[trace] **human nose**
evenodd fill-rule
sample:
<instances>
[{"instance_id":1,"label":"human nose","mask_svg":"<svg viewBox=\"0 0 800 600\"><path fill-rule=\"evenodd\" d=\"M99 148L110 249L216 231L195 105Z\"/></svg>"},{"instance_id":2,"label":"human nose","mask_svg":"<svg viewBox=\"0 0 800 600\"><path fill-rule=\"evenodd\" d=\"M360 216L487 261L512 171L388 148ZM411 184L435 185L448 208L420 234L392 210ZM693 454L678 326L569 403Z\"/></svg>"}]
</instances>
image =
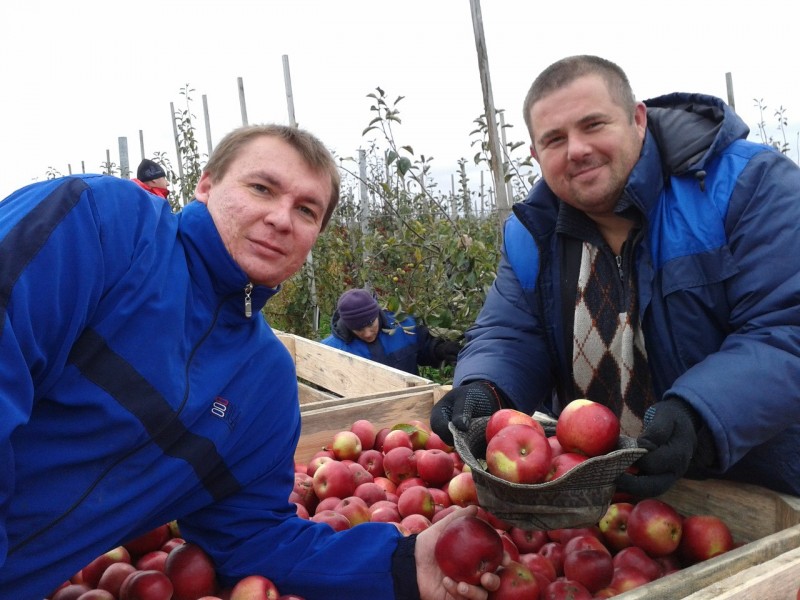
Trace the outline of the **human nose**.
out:
<instances>
[{"instance_id":1,"label":"human nose","mask_svg":"<svg viewBox=\"0 0 800 600\"><path fill-rule=\"evenodd\" d=\"M569 136L567 144L568 159L572 161L580 161L591 153L591 146L585 138L577 133Z\"/></svg>"},{"instance_id":2,"label":"human nose","mask_svg":"<svg viewBox=\"0 0 800 600\"><path fill-rule=\"evenodd\" d=\"M292 204L285 196L277 202L270 204L264 217L264 222L274 227L279 230L286 230L291 229L291 218Z\"/></svg>"}]
</instances>

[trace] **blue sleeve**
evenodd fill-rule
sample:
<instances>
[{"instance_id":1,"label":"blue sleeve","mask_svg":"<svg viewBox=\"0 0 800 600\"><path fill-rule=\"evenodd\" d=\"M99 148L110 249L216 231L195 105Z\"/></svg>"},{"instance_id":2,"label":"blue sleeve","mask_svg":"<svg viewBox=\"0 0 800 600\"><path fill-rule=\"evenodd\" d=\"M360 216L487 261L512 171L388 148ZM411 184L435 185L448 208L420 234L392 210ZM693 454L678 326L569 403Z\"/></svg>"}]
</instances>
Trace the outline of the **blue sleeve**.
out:
<instances>
[{"instance_id":1,"label":"blue sleeve","mask_svg":"<svg viewBox=\"0 0 800 600\"><path fill-rule=\"evenodd\" d=\"M15 460L11 437L15 429L27 423L39 390L47 388L62 371L72 345L102 293L103 263L99 249L101 241L93 209L87 198L91 193L81 179L72 178L28 186L0 202L0 358L0 467L0 568L5 563L8 546L6 520L11 499L15 492Z\"/></svg>"},{"instance_id":2,"label":"blue sleeve","mask_svg":"<svg viewBox=\"0 0 800 600\"><path fill-rule=\"evenodd\" d=\"M548 354L545 331L537 310L532 304L533 293L525 291L509 259L508 235L506 236L496 278L475 323L466 333L466 343L459 356L454 375L454 385L482 379L494 382L509 398L517 409L530 413L539 408L542 402L550 397L553 387L550 358ZM538 264L538 254L525 257L534 274L529 278L533 282ZM537 250L531 238L527 251L533 253Z\"/></svg>"},{"instance_id":3,"label":"blue sleeve","mask_svg":"<svg viewBox=\"0 0 800 600\"><path fill-rule=\"evenodd\" d=\"M725 471L756 446L772 443L787 445L782 437L791 425L800 423L800 271L796 257L800 256L800 169L789 159L771 151L756 155L742 172L732 193L725 221L729 249L737 271L726 283L730 333L717 351L692 367L677 379L668 393L684 398L698 410L714 436L720 472ZM800 452L799 428L795 425L793 456L776 450L772 459L761 467L775 470L776 478L783 470L796 471Z\"/></svg>"}]
</instances>

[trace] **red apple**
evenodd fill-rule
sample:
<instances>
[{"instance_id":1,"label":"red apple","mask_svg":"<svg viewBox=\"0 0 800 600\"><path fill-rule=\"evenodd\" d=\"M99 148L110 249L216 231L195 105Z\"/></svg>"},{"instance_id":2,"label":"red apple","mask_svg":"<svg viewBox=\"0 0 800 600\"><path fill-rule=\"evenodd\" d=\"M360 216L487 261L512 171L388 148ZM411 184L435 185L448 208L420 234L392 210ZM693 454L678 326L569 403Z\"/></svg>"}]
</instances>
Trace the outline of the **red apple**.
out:
<instances>
[{"instance_id":1,"label":"red apple","mask_svg":"<svg viewBox=\"0 0 800 600\"><path fill-rule=\"evenodd\" d=\"M647 554L644 550L637 546L630 546L619 551L613 556L613 563L616 568L626 567L635 569L641 573L651 581L659 578L662 574L662 567L658 562Z\"/></svg>"},{"instance_id":2,"label":"red apple","mask_svg":"<svg viewBox=\"0 0 800 600\"><path fill-rule=\"evenodd\" d=\"M386 500L379 501L370 506L370 520L373 522L400 522L402 518L397 507L397 503Z\"/></svg>"},{"instance_id":3,"label":"red apple","mask_svg":"<svg viewBox=\"0 0 800 600\"><path fill-rule=\"evenodd\" d=\"M374 448L375 439L377 433L377 429L373 423L366 419L358 419L351 426L350 431L354 433L358 436L361 443L362 451Z\"/></svg>"},{"instance_id":4,"label":"red apple","mask_svg":"<svg viewBox=\"0 0 800 600\"><path fill-rule=\"evenodd\" d=\"M373 477L373 478L386 475L383 466L383 453L373 448L371 449L363 450L359 456L357 462L369 472Z\"/></svg>"},{"instance_id":5,"label":"red apple","mask_svg":"<svg viewBox=\"0 0 800 600\"><path fill-rule=\"evenodd\" d=\"M403 480L397 486L395 492L399 498L408 488L416 486L420 486L427 487L424 481L418 477L414 476Z\"/></svg>"},{"instance_id":6,"label":"red apple","mask_svg":"<svg viewBox=\"0 0 800 600\"><path fill-rule=\"evenodd\" d=\"M452 452L453 447L447 444L439 435L432 431L429 435L428 440L426 444L426 449L437 449L442 450L446 452Z\"/></svg>"},{"instance_id":7,"label":"red apple","mask_svg":"<svg viewBox=\"0 0 800 600\"><path fill-rule=\"evenodd\" d=\"M320 501L317 505L315 510L315 514L321 512L325 510L334 510L339 503L343 499L336 496L330 496Z\"/></svg>"},{"instance_id":8,"label":"red apple","mask_svg":"<svg viewBox=\"0 0 800 600\"><path fill-rule=\"evenodd\" d=\"M378 429L373 447L375 449L379 451L383 452L383 445L385 438L391 431L391 429L387 427L382 428Z\"/></svg>"},{"instance_id":9,"label":"red apple","mask_svg":"<svg viewBox=\"0 0 800 600\"><path fill-rule=\"evenodd\" d=\"M165 542L161 547L160 550L165 552L168 554L175 548L186 543L184 539L180 537L173 537Z\"/></svg>"},{"instance_id":10,"label":"red apple","mask_svg":"<svg viewBox=\"0 0 800 600\"><path fill-rule=\"evenodd\" d=\"M583 585L575 581L564 578L555 580L548 585L540 596L541 600L592 600L592 593L587 590Z\"/></svg>"},{"instance_id":11,"label":"red apple","mask_svg":"<svg viewBox=\"0 0 800 600\"><path fill-rule=\"evenodd\" d=\"M89 588L96 588L99 580L103 573L110 565L118 562L131 563L131 556L127 548L123 546L118 546L106 552L93 560L81 570L81 581L89 586Z\"/></svg>"},{"instance_id":12,"label":"red apple","mask_svg":"<svg viewBox=\"0 0 800 600\"><path fill-rule=\"evenodd\" d=\"M354 495L364 500L368 506L370 506L380 500L386 500L387 496L385 489L373 481L360 484L354 491Z\"/></svg>"},{"instance_id":13,"label":"red apple","mask_svg":"<svg viewBox=\"0 0 800 600\"><path fill-rule=\"evenodd\" d=\"M647 584L652 580L636 568L623 566L621 567L616 567L609 587L614 590L616 594L620 594Z\"/></svg>"},{"instance_id":14,"label":"red apple","mask_svg":"<svg viewBox=\"0 0 800 600\"><path fill-rule=\"evenodd\" d=\"M447 485L447 492L453 504L462 507L478 504L477 489L471 472L466 471L460 473L453 477Z\"/></svg>"},{"instance_id":15,"label":"red apple","mask_svg":"<svg viewBox=\"0 0 800 600\"><path fill-rule=\"evenodd\" d=\"M432 524L431 520L421 514L413 513L402 518L400 522L401 527L405 529L409 535L419 533L430 527Z\"/></svg>"},{"instance_id":16,"label":"red apple","mask_svg":"<svg viewBox=\"0 0 800 600\"><path fill-rule=\"evenodd\" d=\"M435 560L444 574L456 581L475 585L479 584L482 574L495 571L503 560L503 544L499 534L490 524L474 516L468 515L455 518L446 524L435 544L434 552Z\"/></svg>"},{"instance_id":17,"label":"red apple","mask_svg":"<svg viewBox=\"0 0 800 600\"><path fill-rule=\"evenodd\" d=\"M570 552L565 547L564 562L564 576L568 579L578 582L591 592L595 592L608 586L611 582L614 570L612 558L607 549L600 550L596 549L582 549Z\"/></svg>"},{"instance_id":18,"label":"red apple","mask_svg":"<svg viewBox=\"0 0 800 600\"><path fill-rule=\"evenodd\" d=\"M347 462L347 466L350 470L356 487L361 484L366 482L370 482L374 481L373 475L368 472L363 466L356 462L348 463Z\"/></svg>"},{"instance_id":19,"label":"red apple","mask_svg":"<svg viewBox=\"0 0 800 600\"><path fill-rule=\"evenodd\" d=\"M730 550L734 547L734 541L730 530L723 520L713 515L695 515L687 517L683 520L682 535L679 546L679 553L689 565L706 560Z\"/></svg>"},{"instance_id":20,"label":"red apple","mask_svg":"<svg viewBox=\"0 0 800 600\"><path fill-rule=\"evenodd\" d=\"M551 460L547 475L545 477L545 481L550 481L562 476L574 467L590 458L581 454L570 452L563 452Z\"/></svg>"},{"instance_id":21,"label":"red apple","mask_svg":"<svg viewBox=\"0 0 800 600\"><path fill-rule=\"evenodd\" d=\"M397 485L403 480L416 475L416 467L413 458L413 451L409 445L408 447L402 446L394 447L384 453L383 467L387 478ZM396 430L391 433L397 432L406 435L402 430Z\"/></svg>"},{"instance_id":22,"label":"red apple","mask_svg":"<svg viewBox=\"0 0 800 600\"><path fill-rule=\"evenodd\" d=\"M324 523L328 525L336 531L342 531L350 528L350 523L347 517L336 511L331 509L326 509L316 513L310 517L311 522Z\"/></svg>"},{"instance_id":23,"label":"red apple","mask_svg":"<svg viewBox=\"0 0 800 600\"><path fill-rule=\"evenodd\" d=\"M116 596L112 594L106 590L96 589L91 590L87 591L80 595L76 600L116 600Z\"/></svg>"},{"instance_id":24,"label":"red apple","mask_svg":"<svg viewBox=\"0 0 800 600\"><path fill-rule=\"evenodd\" d=\"M660 500L653 498L638 501L629 514L627 527L629 538L633 544L640 547L651 556L655 557L668 555L677 549L682 535L682 518L672 506Z\"/></svg>"},{"instance_id":25,"label":"red apple","mask_svg":"<svg viewBox=\"0 0 800 600\"><path fill-rule=\"evenodd\" d=\"M562 411L558 417L556 425L556 437L566 452L574 452L591 457L608 453L617 448L620 432L620 426L619 419L610 408L587 399L576 399L569 403Z\"/></svg>"},{"instance_id":26,"label":"red apple","mask_svg":"<svg viewBox=\"0 0 800 600\"><path fill-rule=\"evenodd\" d=\"M551 452L552 459L565 452L559 441L556 435L552 435L547 438L549 445L550 443L552 454Z\"/></svg>"},{"instance_id":27,"label":"red apple","mask_svg":"<svg viewBox=\"0 0 800 600\"><path fill-rule=\"evenodd\" d=\"M528 425L536 429L543 435L545 435L542 425L530 415L521 411L510 408L501 408L490 416L486 425L485 436L487 444L497 432L506 427L513 424L521 424Z\"/></svg>"},{"instance_id":28,"label":"red apple","mask_svg":"<svg viewBox=\"0 0 800 600\"><path fill-rule=\"evenodd\" d=\"M418 474L426 483L429 486L437 487L445 484L452 478L453 472L453 462L448 453L442 450L436 449L422 451L418 456L416 464Z\"/></svg>"},{"instance_id":29,"label":"red apple","mask_svg":"<svg viewBox=\"0 0 800 600\"><path fill-rule=\"evenodd\" d=\"M335 460L356 460L362 449L361 440L355 432L349 431L339 431L333 437L331 447Z\"/></svg>"},{"instance_id":30,"label":"red apple","mask_svg":"<svg viewBox=\"0 0 800 600\"><path fill-rule=\"evenodd\" d=\"M135 567L139 570L159 570L163 572L165 569L166 560L168 556L168 552L161 550L154 550L143 555L136 560Z\"/></svg>"},{"instance_id":31,"label":"red apple","mask_svg":"<svg viewBox=\"0 0 800 600\"><path fill-rule=\"evenodd\" d=\"M85 583L70 583L59 588L52 596L51 600L75 600L85 593L92 589Z\"/></svg>"},{"instance_id":32,"label":"red apple","mask_svg":"<svg viewBox=\"0 0 800 600\"><path fill-rule=\"evenodd\" d=\"M548 538L546 532L541 530L528 530L517 527L513 527L509 530L509 534L521 553L528 553L537 552L544 544L548 542Z\"/></svg>"},{"instance_id":33,"label":"red apple","mask_svg":"<svg viewBox=\"0 0 800 600\"><path fill-rule=\"evenodd\" d=\"M558 542L548 542L542 546L538 553L548 559L553 565L557 576L563 576L563 566L564 556L563 545Z\"/></svg>"},{"instance_id":34,"label":"red apple","mask_svg":"<svg viewBox=\"0 0 800 600\"><path fill-rule=\"evenodd\" d=\"M400 429L391 429L386 435L383 440L382 447L382 452L386 455L390 450L400 447L407 448L413 451L413 447L411 439L408 433Z\"/></svg>"},{"instance_id":35,"label":"red apple","mask_svg":"<svg viewBox=\"0 0 800 600\"><path fill-rule=\"evenodd\" d=\"M538 599L540 593L538 581L530 570L524 565L515 561L510 561L499 568L497 574L500 579L499 587L495 590L488 593L488 600L527 600Z\"/></svg>"},{"instance_id":36,"label":"red apple","mask_svg":"<svg viewBox=\"0 0 800 600\"><path fill-rule=\"evenodd\" d=\"M133 565L129 563L119 562L108 566L101 576L97 584L97 589L105 590L113 594L115 598L119 596L122 584L127 577L132 573L138 570L149 570L147 569L138 569Z\"/></svg>"},{"instance_id":37,"label":"red apple","mask_svg":"<svg viewBox=\"0 0 800 600\"><path fill-rule=\"evenodd\" d=\"M557 573L552 561L537 552L520 553L519 562L523 564L531 570L532 572L541 574L548 582L553 581L558 577Z\"/></svg>"},{"instance_id":38,"label":"red apple","mask_svg":"<svg viewBox=\"0 0 800 600\"><path fill-rule=\"evenodd\" d=\"M124 544L125 547L133 558L140 556L151 551L160 549L163 544L172 537L169 524L165 524L155 528Z\"/></svg>"},{"instance_id":39,"label":"red apple","mask_svg":"<svg viewBox=\"0 0 800 600\"><path fill-rule=\"evenodd\" d=\"M547 474L550 466L551 458L551 450L544 435L534 428L527 425L515 424L507 426L493 436L487 445L486 454L487 470L495 476L514 483L531 484L542 482Z\"/></svg>"},{"instance_id":40,"label":"red apple","mask_svg":"<svg viewBox=\"0 0 800 600\"><path fill-rule=\"evenodd\" d=\"M217 584L215 567L209 555L198 545L189 542L173 549L167 557L164 567L164 572L169 578L174 588L172 600L193 600L201 596L215 594L218 588Z\"/></svg>"},{"instance_id":41,"label":"red apple","mask_svg":"<svg viewBox=\"0 0 800 600\"><path fill-rule=\"evenodd\" d=\"M564 556L582 550L596 550L604 552L610 556L611 554L609 550L599 538L593 535L588 534L576 536L563 543Z\"/></svg>"},{"instance_id":42,"label":"red apple","mask_svg":"<svg viewBox=\"0 0 800 600\"><path fill-rule=\"evenodd\" d=\"M632 543L629 538L627 531L627 522L634 505L628 502L617 502L609 505L604 515L600 520L598 525L606 545L614 551L618 551L630 546Z\"/></svg>"},{"instance_id":43,"label":"red apple","mask_svg":"<svg viewBox=\"0 0 800 600\"><path fill-rule=\"evenodd\" d=\"M320 500L333 496L340 498L344 498L353 495L356 486L352 473L345 463L335 460L331 460L318 467L314 473L313 478L313 486L315 494Z\"/></svg>"},{"instance_id":44,"label":"red apple","mask_svg":"<svg viewBox=\"0 0 800 600\"><path fill-rule=\"evenodd\" d=\"M292 492L298 495L297 496L296 500L302 504L312 512L318 500L314 492L313 485L313 478L306 473L295 472L294 477L294 482Z\"/></svg>"},{"instance_id":45,"label":"red apple","mask_svg":"<svg viewBox=\"0 0 800 600\"><path fill-rule=\"evenodd\" d=\"M278 590L275 584L268 578L258 575L252 575L244 578L234 585L231 592L230 600L277 600L279 596Z\"/></svg>"},{"instance_id":46,"label":"red apple","mask_svg":"<svg viewBox=\"0 0 800 600\"><path fill-rule=\"evenodd\" d=\"M142 571L137 570L129 575L122 584L120 591L120 600L171 600L174 587L168 576L164 572L154 570Z\"/></svg>"},{"instance_id":47,"label":"red apple","mask_svg":"<svg viewBox=\"0 0 800 600\"><path fill-rule=\"evenodd\" d=\"M433 516L435 509L434 499L426 487L418 485L407 488L399 497L397 506L401 516L405 517L411 514L419 514L430 520Z\"/></svg>"},{"instance_id":48,"label":"red apple","mask_svg":"<svg viewBox=\"0 0 800 600\"><path fill-rule=\"evenodd\" d=\"M337 460L333 458L332 453L329 454L331 455L325 454L313 457L307 464L306 474L313 477L319 467L328 462Z\"/></svg>"},{"instance_id":49,"label":"red apple","mask_svg":"<svg viewBox=\"0 0 800 600\"><path fill-rule=\"evenodd\" d=\"M385 490L387 494L396 494L397 485L385 476L374 477L374 482L380 486Z\"/></svg>"},{"instance_id":50,"label":"red apple","mask_svg":"<svg viewBox=\"0 0 800 600\"><path fill-rule=\"evenodd\" d=\"M437 509L445 508L452 505L452 501L449 496L446 490L436 487L430 487L429 490L432 496Z\"/></svg>"},{"instance_id":51,"label":"red apple","mask_svg":"<svg viewBox=\"0 0 800 600\"><path fill-rule=\"evenodd\" d=\"M352 527L365 522L369 522L371 515L367 503L362 499L356 496L351 496L341 500L334 510L340 513L346 517Z\"/></svg>"}]
</instances>

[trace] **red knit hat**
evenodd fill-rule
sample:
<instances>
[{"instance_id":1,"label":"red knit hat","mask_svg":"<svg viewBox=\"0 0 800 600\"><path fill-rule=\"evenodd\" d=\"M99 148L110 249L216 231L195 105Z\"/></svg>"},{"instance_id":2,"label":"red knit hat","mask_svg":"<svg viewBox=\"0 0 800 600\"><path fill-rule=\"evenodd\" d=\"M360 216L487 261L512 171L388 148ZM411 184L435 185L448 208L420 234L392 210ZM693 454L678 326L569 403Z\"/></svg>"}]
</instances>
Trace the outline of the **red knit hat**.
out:
<instances>
[{"instance_id":1,"label":"red knit hat","mask_svg":"<svg viewBox=\"0 0 800 600\"><path fill-rule=\"evenodd\" d=\"M371 293L363 289L352 289L343 293L339 299L337 305L337 309L341 320L348 329L355 331L363 328L371 324L379 314L380 308L378 303Z\"/></svg>"}]
</instances>

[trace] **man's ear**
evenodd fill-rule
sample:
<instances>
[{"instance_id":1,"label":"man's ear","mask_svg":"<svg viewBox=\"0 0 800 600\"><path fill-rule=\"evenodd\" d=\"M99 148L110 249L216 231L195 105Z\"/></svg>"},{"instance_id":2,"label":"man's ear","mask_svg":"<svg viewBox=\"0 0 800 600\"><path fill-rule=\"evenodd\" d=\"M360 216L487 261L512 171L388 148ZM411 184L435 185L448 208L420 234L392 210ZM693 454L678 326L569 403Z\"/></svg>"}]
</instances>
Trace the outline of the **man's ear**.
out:
<instances>
[{"instance_id":1,"label":"man's ear","mask_svg":"<svg viewBox=\"0 0 800 600\"><path fill-rule=\"evenodd\" d=\"M212 184L211 180L207 172L203 172L195 188L195 199L205 204L207 204Z\"/></svg>"},{"instance_id":2,"label":"man's ear","mask_svg":"<svg viewBox=\"0 0 800 600\"><path fill-rule=\"evenodd\" d=\"M531 143L529 149L530 149L530 153L532 157L537 163L539 162L537 153L535 147L533 143Z\"/></svg>"}]
</instances>

